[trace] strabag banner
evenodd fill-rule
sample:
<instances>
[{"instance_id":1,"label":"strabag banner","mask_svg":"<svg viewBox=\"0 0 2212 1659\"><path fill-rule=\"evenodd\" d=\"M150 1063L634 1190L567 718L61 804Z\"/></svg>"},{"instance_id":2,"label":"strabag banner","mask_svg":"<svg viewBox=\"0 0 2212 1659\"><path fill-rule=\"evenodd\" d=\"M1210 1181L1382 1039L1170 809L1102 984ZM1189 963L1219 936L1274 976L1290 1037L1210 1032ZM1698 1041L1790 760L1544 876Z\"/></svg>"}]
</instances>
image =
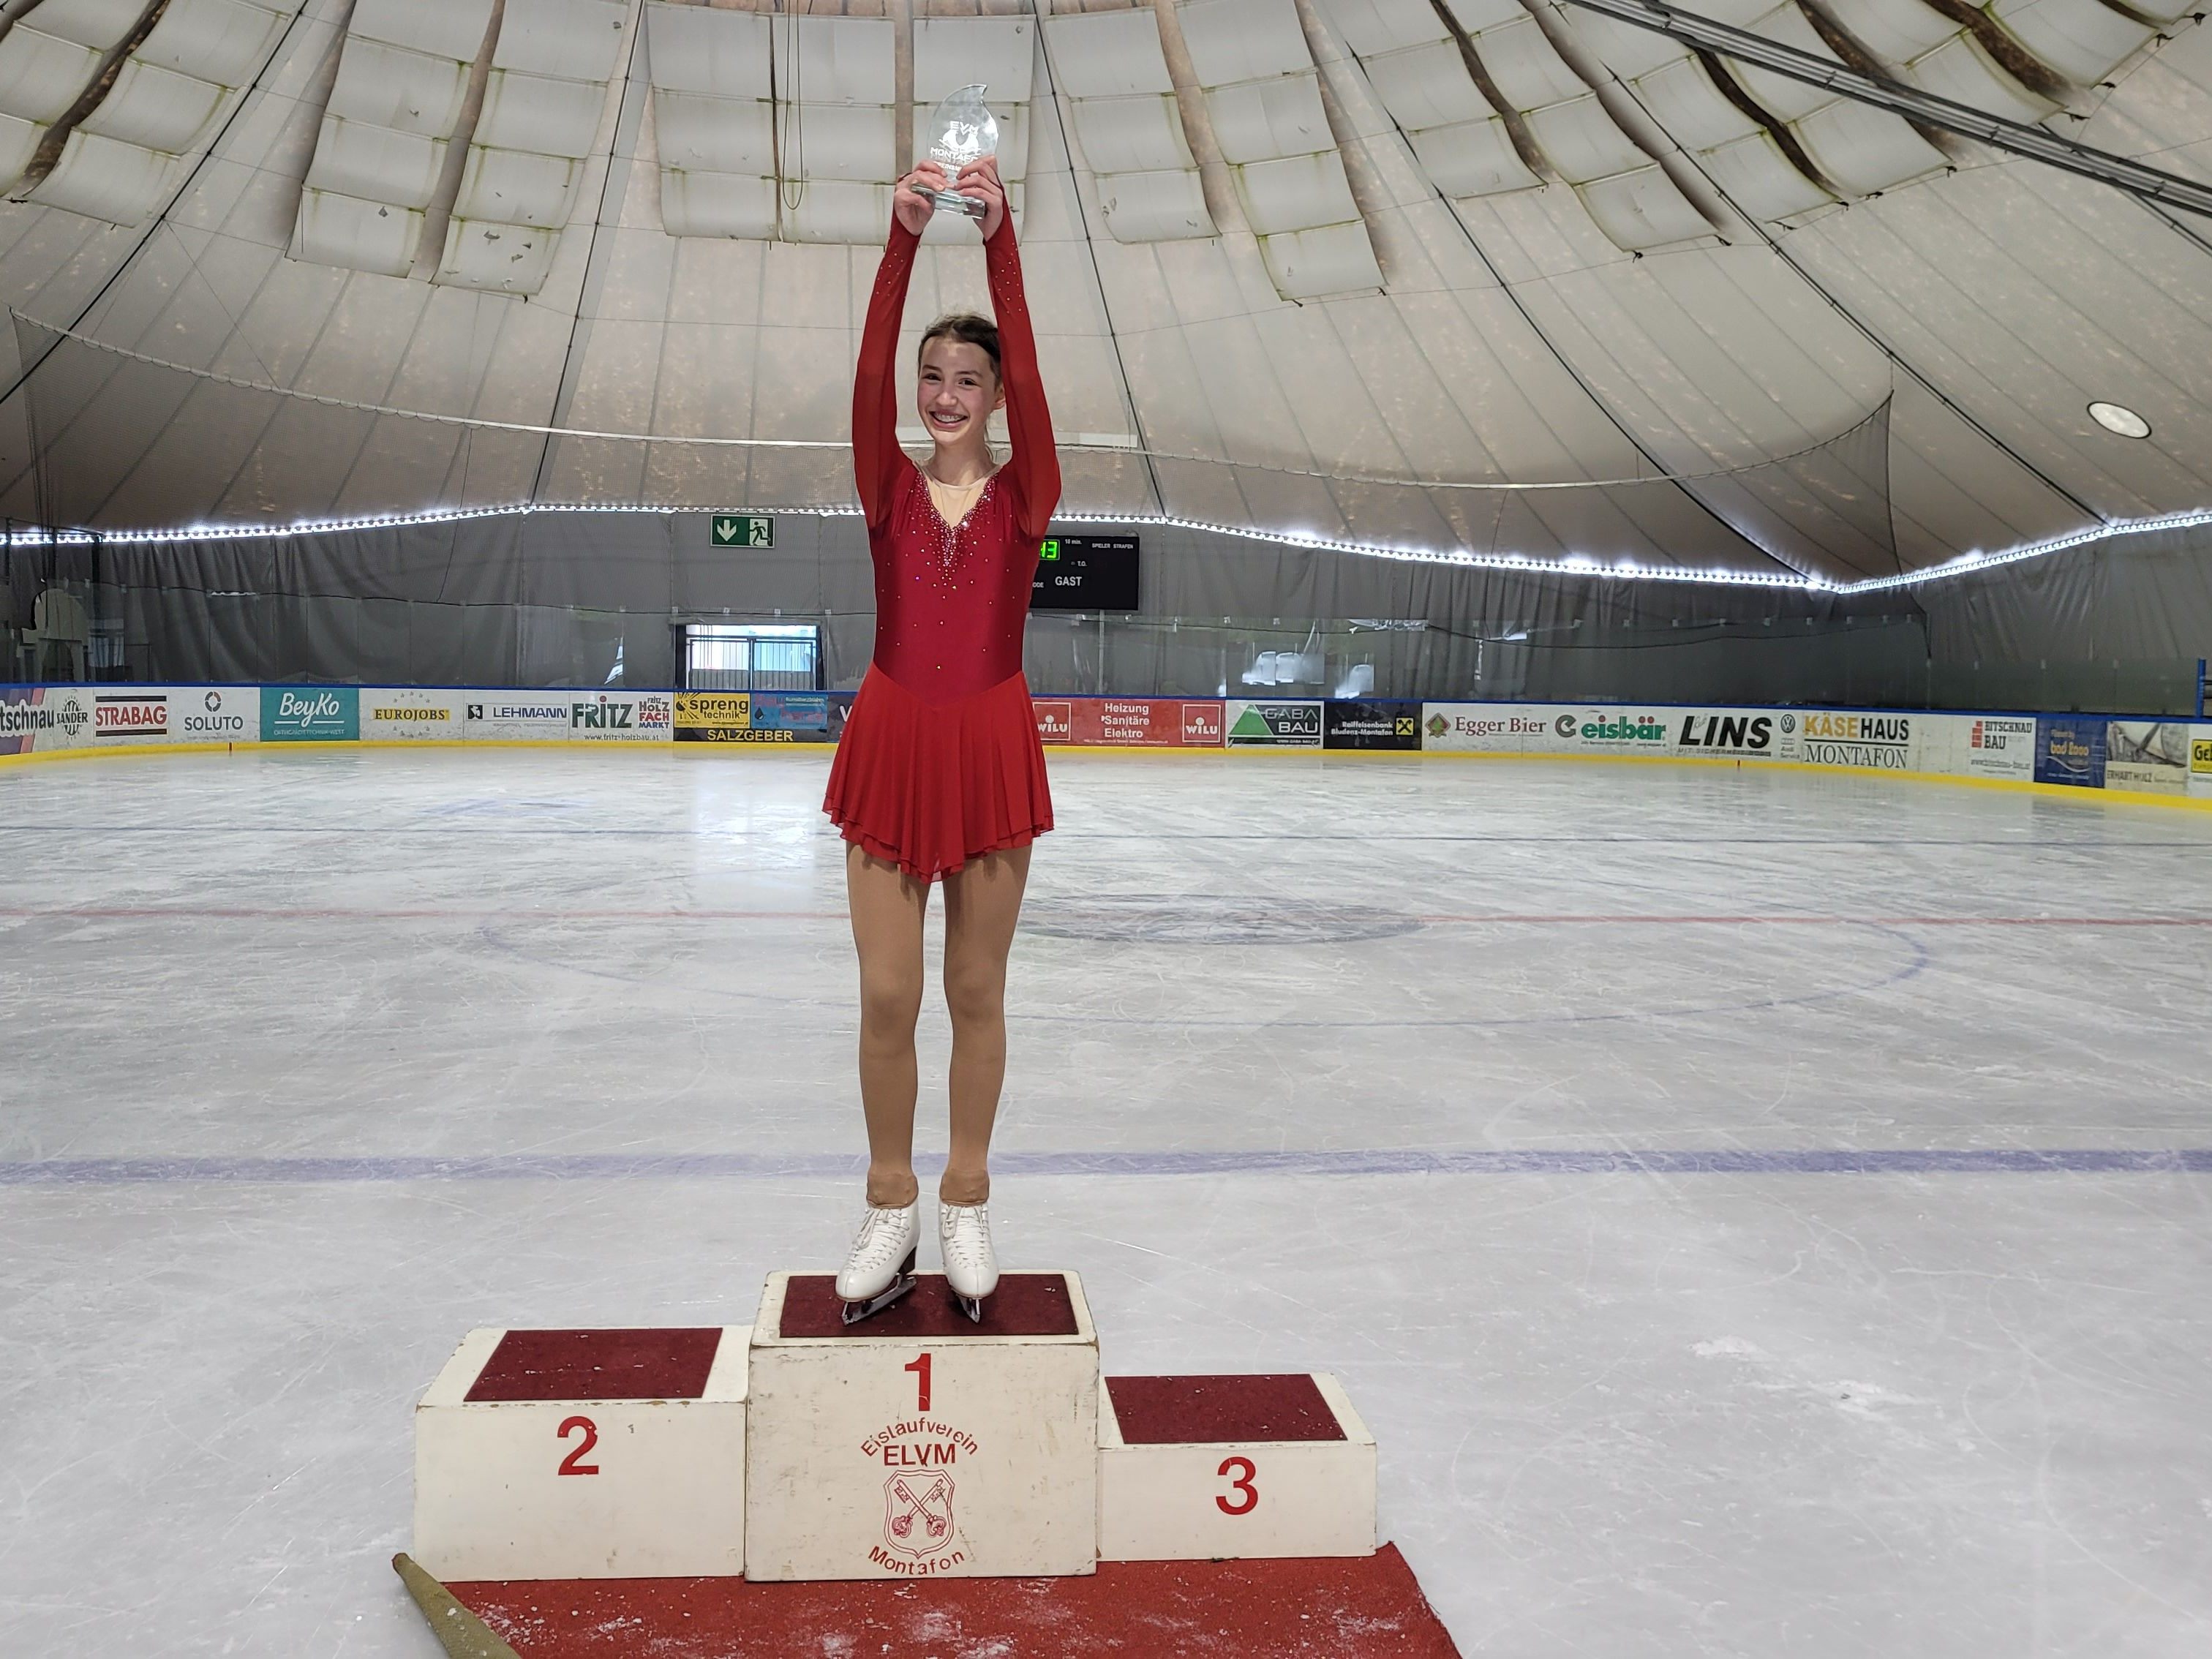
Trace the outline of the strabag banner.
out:
<instances>
[{"instance_id":1,"label":"strabag banner","mask_svg":"<svg viewBox=\"0 0 2212 1659\"><path fill-rule=\"evenodd\" d=\"M1125 747L1223 747L1225 704L1218 699L1096 698L1033 699L1040 738L1045 743Z\"/></svg>"},{"instance_id":2,"label":"strabag banner","mask_svg":"<svg viewBox=\"0 0 2212 1659\"><path fill-rule=\"evenodd\" d=\"M249 743L259 740L261 688L248 686L76 686L0 688L0 755L164 745Z\"/></svg>"}]
</instances>

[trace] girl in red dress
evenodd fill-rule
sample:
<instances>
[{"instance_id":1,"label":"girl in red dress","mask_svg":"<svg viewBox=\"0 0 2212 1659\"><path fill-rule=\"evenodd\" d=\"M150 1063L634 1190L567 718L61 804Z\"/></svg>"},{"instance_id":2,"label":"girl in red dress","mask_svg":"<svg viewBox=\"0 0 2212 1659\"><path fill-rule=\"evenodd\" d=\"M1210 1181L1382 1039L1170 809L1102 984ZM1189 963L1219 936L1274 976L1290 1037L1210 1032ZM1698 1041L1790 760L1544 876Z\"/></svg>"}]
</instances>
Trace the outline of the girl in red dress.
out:
<instances>
[{"instance_id":1,"label":"girl in red dress","mask_svg":"<svg viewBox=\"0 0 2212 1659\"><path fill-rule=\"evenodd\" d=\"M860 971L860 1079L870 1146L866 1214L837 1286L848 1322L881 1310L911 1289L920 1230L919 1189L910 1158L918 1078L914 1036L923 990L923 925L931 884L943 881L945 908L945 992L952 1024L950 1158L939 1187L939 1234L949 1287L973 1320L998 1280L989 1233L988 1150L1005 1070L1004 982L1034 840L1053 823L1042 750L1022 666L1024 629L1040 544L1060 495L1060 476L1012 226L994 158L966 165L951 187L981 204L986 270L998 324L966 314L933 324L920 346L918 409L933 450L918 466L896 443L896 347L917 242L935 207L923 190L949 188L943 168L926 161L901 182L865 325L853 400L854 463L873 560L878 620L873 656L836 752L824 808L846 839L849 908ZM988 417L1006 409L1012 459L994 470L987 441Z\"/></svg>"}]
</instances>

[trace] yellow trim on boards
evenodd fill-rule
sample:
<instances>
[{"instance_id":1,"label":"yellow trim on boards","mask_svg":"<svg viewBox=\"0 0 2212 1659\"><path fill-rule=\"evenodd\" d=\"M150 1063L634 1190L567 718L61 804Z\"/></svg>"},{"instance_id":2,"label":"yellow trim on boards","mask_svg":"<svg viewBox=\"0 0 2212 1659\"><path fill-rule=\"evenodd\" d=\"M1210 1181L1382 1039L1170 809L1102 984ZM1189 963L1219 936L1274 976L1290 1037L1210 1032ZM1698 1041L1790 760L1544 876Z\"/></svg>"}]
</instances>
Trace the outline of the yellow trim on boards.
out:
<instances>
[{"instance_id":1,"label":"yellow trim on boards","mask_svg":"<svg viewBox=\"0 0 2212 1659\"><path fill-rule=\"evenodd\" d=\"M1745 757L1594 754L1519 754L1462 750L1328 750L1314 746L1111 745L1058 744L1047 745L1047 753L1128 757L1143 754L1224 757L1230 754L1310 757L1332 760L1591 763L1786 771L1832 777L1850 776L2025 793L2085 804L2106 803L2212 811L2212 794L2178 795L2127 790L2097 789L2037 781L1872 768L1838 767ZM0 766L37 762L192 754L374 749L426 750L479 749L695 751L704 754L831 750L829 743L678 743L657 739L435 739L282 740L218 744L135 744L112 748L73 748L0 756Z\"/></svg>"}]
</instances>

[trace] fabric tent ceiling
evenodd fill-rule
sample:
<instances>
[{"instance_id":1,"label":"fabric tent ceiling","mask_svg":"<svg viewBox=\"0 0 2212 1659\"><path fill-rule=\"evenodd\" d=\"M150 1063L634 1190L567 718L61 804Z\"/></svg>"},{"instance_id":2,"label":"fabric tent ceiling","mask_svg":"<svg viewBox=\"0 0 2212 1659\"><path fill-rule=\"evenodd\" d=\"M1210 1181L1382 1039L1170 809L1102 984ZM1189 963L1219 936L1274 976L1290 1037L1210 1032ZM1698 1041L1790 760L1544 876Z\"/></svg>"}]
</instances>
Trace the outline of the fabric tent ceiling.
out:
<instances>
[{"instance_id":1,"label":"fabric tent ceiling","mask_svg":"<svg viewBox=\"0 0 2212 1659\"><path fill-rule=\"evenodd\" d=\"M111 529L282 522L532 502L768 507L845 501L848 379L888 194L929 102L966 72L993 83L1057 428L1067 443L1068 508L1322 536L1367 544L1861 579L2212 503L2212 224L1549 0L854 0L788 10L617 0L10 0L0 18L0 296L17 314L0 371L0 512ZM2192 178L2212 178L2212 35L2166 0L1698 0L1697 12ZM980 254L949 226L923 251L910 315L984 303ZM2089 417L2097 399L2139 411L2150 436L2123 438Z\"/></svg>"}]
</instances>

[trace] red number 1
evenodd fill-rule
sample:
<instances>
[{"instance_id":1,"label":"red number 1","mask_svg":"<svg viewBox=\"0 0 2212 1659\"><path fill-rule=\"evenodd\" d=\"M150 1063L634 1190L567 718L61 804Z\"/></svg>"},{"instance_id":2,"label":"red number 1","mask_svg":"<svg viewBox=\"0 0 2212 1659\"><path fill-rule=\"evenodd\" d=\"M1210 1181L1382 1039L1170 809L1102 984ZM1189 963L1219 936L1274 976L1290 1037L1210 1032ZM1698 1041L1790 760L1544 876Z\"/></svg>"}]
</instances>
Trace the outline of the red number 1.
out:
<instances>
[{"instance_id":1,"label":"red number 1","mask_svg":"<svg viewBox=\"0 0 2212 1659\"><path fill-rule=\"evenodd\" d=\"M917 1375L918 1412L926 1413L931 1409L931 1355L926 1352L902 1369Z\"/></svg>"},{"instance_id":2,"label":"red number 1","mask_svg":"<svg viewBox=\"0 0 2212 1659\"><path fill-rule=\"evenodd\" d=\"M1242 1470L1230 1480L1231 1490L1241 1495L1240 1501L1233 1502L1226 1494L1217 1494L1214 1501L1224 1514L1237 1516L1247 1514L1255 1508L1260 1498L1255 1484L1255 1467L1250 1460L1240 1455L1233 1455L1224 1460L1217 1472L1219 1476L1231 1478L1233 1470Z\"/></svg>"},{"instance_id":3,"label":"red number 1","mask_svg":"<svg viewBox=\"0 0 2212 1659\"><path fill-rule=\"evenodd\" d=\"M556 1473L560 1475L595 1475L600 1472L598 1464L585 1464L578 1461L595 1448L597 1437L595 1425L590 1419L581 1416L572 1416L562 1422L556 1433L556 1438L565 1442L573 1430L581 1430L583 1437L581 1443L571 1449L558 1467Z\"/></svg>"}]
</instances>

